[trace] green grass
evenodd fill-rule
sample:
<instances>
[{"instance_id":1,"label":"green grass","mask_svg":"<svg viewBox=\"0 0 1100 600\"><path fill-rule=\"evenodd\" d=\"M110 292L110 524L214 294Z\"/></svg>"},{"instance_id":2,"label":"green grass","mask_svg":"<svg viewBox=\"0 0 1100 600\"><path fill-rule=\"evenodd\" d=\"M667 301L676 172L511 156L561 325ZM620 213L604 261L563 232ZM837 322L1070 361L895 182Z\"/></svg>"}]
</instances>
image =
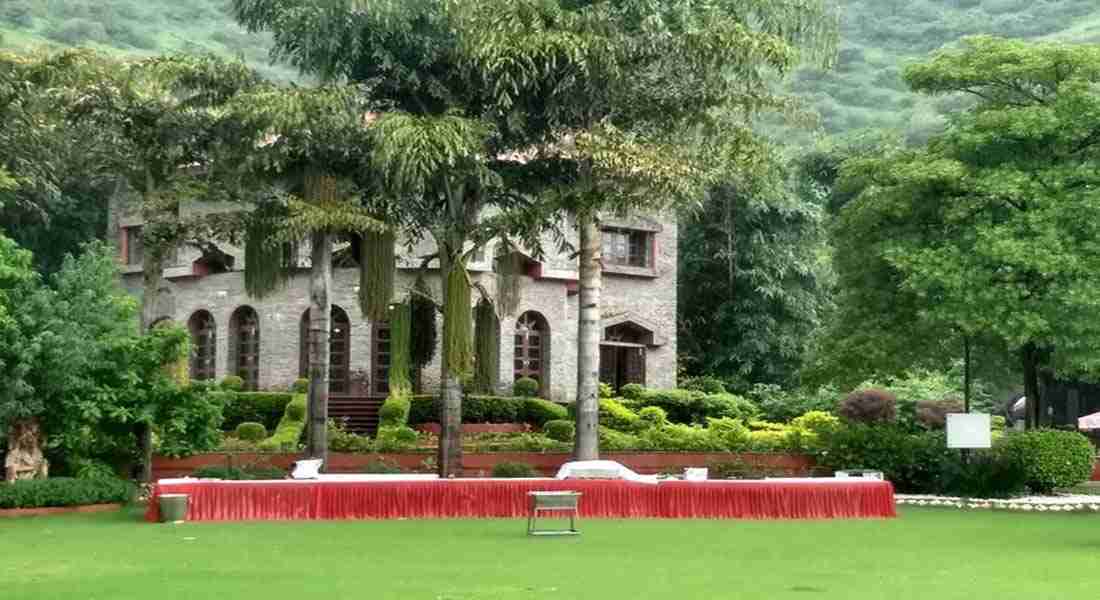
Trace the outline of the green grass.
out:
<instances>
[{"instance_id":1,"label":"green grass","mask_svg":"<svg viewBox=\"0 0 1100 600\"><path fill-rule=\"evenodd\" d=\"M149 599L418 599L434 600L501 599L798 599L979 600L998 598L1095 599L1100 578L1100 516L978 513L910 509L891 521L771 522L709 521L583 521L579 538L526 538L521 520L262 523L156 525L136 521L132 513L0 520L0 596L7 600L60 598Z\"/></svg>"}]
</instances>

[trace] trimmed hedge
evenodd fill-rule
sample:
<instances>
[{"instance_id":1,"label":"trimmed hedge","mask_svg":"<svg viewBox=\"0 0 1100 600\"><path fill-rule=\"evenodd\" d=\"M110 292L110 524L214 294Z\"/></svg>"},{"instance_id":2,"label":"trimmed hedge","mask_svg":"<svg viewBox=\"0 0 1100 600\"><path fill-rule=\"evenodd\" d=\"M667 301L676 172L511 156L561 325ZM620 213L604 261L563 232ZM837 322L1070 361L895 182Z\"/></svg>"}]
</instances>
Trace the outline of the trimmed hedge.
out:
<instances>
[{"instance_id":1,"label":"trimmed hedge","mask_svg":"<svg viewBox=\"0 0 1100 600\"><path fill-rule=\"evenodd\" d=\"M524 422L540 427L549 421L567 419L569 414L565 407L553 402L536 398L520 398L476 395L469 395L463 398L462 411L462 422L467 423L511 423ZM438 412L437 399L433 396L414 396L411 402L408 420L409 425L438 422Z\"/></svg>"},{"instance_id":2,"label":"trimmed hedge","mask_svg":"<svg viewBox=\"0 0 1100 600\"><path fill-rule=\"evenodd\" d=\"M1037 493L1048 493L1057 488L1071 487L1088 480L1092 473L1095 450L1086 437L1077 432L1046 429L1007 434L1000 442L1000 449L1009 457L1022 466L1028 488Z\"/></svg>"},{"instance_id":3,"label":"trimmed hedge","mask_svg":"<svg viewBox=\"0 0 1100 600\"><path fill-rule=\"evenodd\" d=\"M649 407L658 407L665 411L670 422L682 424L705 424L708 418L733 418L747 421L756 418L760 412L754 403L740 396L725 393L709 394L699 391L678 389L666 390L627 390L629 385L623 388L624 398L623 405L636 411ZM631 396L625 396L629 392Z\"/></svg>"},{"instance_id":4,"label":"trimmed hedge","mask_svg":"<svg viewBox=\"0 0 1100 600\"><path fill-rule=\"evenodd\" d=\"M285 408L284 414L272 436L259 443L259 449L267 451L276 451L281 450L288 451L297 450L306 421L307 399L305 395L295 395Z\"/></svg>"},{"instance_id":5,"label":"trimmed hedge","mask_svg":"<svg viewBox=\"0 0 1100 600\"><path fill-rule=\"evenodd\" d=\"M513 382L513 394L515 397L528 398L532 398L537 396L540 387L538 382L532 378L522 377Z\"/></svg>"},{"instance_id":6,"label":"trimmed hedge","mask_svg":"<svg viewBox=\"0 0 1100 600\"><path fill-rule=\"evenodd\" d=\"M408 394L398 393L391 393L384 402L379 411L380 426L387 427L398 427L407 425L409 421L409 417L411 406L411 398Z\"/></svg>"},{"instance_id":7,"label":"trimmed hedge","mask_svg":"<svg viewBox=\"0 0 1100 600\"><path fill-rule=\"evenodd\" d=\"M132 494L132 485L124 480L102 478L96 479L52 478L41 480L23 480L10 483L0 483L0 509L12 509L62 507L128 502Z\"/></svg>"},{"instance_id":8,"label":"trimmed hedge","mask_svg":"<svg viewBox=\"0 0 1100 600\"><path fill-rule=\"evenodd\" d=\"M205 466L193 471L191 476L197 478L232 480L280 480L286 478L287 472L276 467L250 466L241 467Z\"/></svg>"},{"instance_id":9,"label":"trimmed hedge","mask_svg":"<svg viewBox=\"0 0 1100 600\"><path fill-rule=\"evenodd\" d=\"M556 420L564 420L569 418L569 413L566 407L560 404L547 400L535 398L527 398L523 400L522 421L540 427L544 427L548 422Z\"/></svg>"},{"instance_id":10,"label":"trimmed hedge","mask_svg":"<svg viewBox=\"0 0 1100 600\"><path fill-rule=\"evenodd\" d=\"M539 477L539 474L535 468L527 463L517 462L502 462L494 465L491 473L493 478L530 478Z\"/></svg>"},{"instance_id":11,"label":"trimmed hedge","mask_svg":"<svg viewBox=\"0 0 1100 600\"><path fill-rule=\"evenodd\" d=\"M544 424L542 428L545 435L549 438L556 441L569 443L574 441L575 433L575 425L572 421L564 420L552 420Z\"/></svg>"},{"instance_id":12,"label":"trimmed hedge","mask_svg":"<svg viewBox=\"0 0 1100 600\"><path fill-rule=\"evenodd\" d=\"M267 431L263 424L252 422L244 422L237 426L236 431L236 435L240 440L257 442L267 438Z\"/></svg>"},{"instance_id":13,"label":"trimmed hedge","mask_svg":"<svg viewBox=\"0 0 1100 600\"><path fill-rule=\"evenodd\" d=\"M623 432L633 432L643 428L643 423L636 413L618 401L613 399L599 400L599 423L600 423L612 429Z\"/></svg>"},{"instance_id":14,"label":"trimmed hedge","mask_svg":"<svg viewBox=\"0 0 1100 600\"><path fill-rule=\"evenodd\" d=\"M239 424L246 422L254 422L262 424L269 431L274 430L283 416L286 406L295 395L288 392L239 392L224 391L211 393L222 400L224 420L222 425L223 431L234 431Z\"/></svg>"}]
</instances>

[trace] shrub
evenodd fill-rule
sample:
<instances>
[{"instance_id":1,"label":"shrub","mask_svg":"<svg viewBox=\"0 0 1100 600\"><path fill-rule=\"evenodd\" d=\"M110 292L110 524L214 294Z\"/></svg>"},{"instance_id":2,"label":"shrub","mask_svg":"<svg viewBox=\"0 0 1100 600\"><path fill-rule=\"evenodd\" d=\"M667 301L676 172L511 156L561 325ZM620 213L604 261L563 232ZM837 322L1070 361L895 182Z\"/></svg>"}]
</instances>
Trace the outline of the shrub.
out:
<instances>
[{"instance_id":1,"label":"shrub","mask_svg":"<svg viewBox=\"0 0 1100 600\"><path fill-rule=\"evenodd\" d=\"M514 434L497 434L488 433L464 438L464 447L475 452L494 452L498 451L511 452L562 452L567 451L571 448L570 444L551 439L545 435L532 433Z\"/></svg>"},{"instance_id":2,"label":"shrub","mask_svg":"<svg viewBox=\"0 0 1100 600\"><path fill-rule=\"evenodd\" d=\"M39 480L21 480L6 484L0 482L0 509L59 507L128 502L132 494L132 487L128 482L115 478L97 478L84 479L64 478L55 478Z\"/></svg>"},{"instance_id":3,"label":"shrub","mask_svg":"<svg viewBox=\"0 0 1100 600\"><path fill-rule=\"evenodd\" d=\"M879 423L890 423L896 420L896 397L891 392L880 389L871 388L856 390L850 393L839 405L838 412L844 418L854 423L870 424Z\"/></svg>"},{"instance_id":4,"label":"shrub","mask_svg":"<svg viewBox=\"0 0 1100 600\"><path fill-rule=\"evenodd\" d=\"M601 382L598 388L598 394L599 398L610 398L614 397L614 389L608 384Z\"/></svg>"},{"instance_id":5,"label":"shrub","mask_svg":"<svg viewBox=\"0 0 1100 600\"><path fill-rule=\"evenodd\" d=\"M663 451L691 451L698 452L727 450L722 440L711 435L704 427L680 424L670 424L663 427L656 427L645 430L638 436L644 448Z\"/></svg>"},{"instance_id":6,"label":"shrub","mask_svg":"<svg viewBox=\"0 0 1100 600\"><path fill-rule=\"evenodd\" d=\"M822 467L831 471L858 469L880 470L902 493L936 493L940 487L940 474L943 461L955 453L946 449L946 440L943 432L930 432L914 434L894 424L874 426L856 423L842 426L822 437L818 463Z\"/></svg>"},{"instance_id":7,"label":"shrub","mask_svg":"<svg viewBox=\"0 0 1100 600\"><path fill-rule=\"evenodd\" d=\"M749 449L755 452L774 452L782 450L789 450L796 449L797 444L792 444L790 437L791 432L788 430L764 430L749 431Z\"/></svg>"},{"instance_id":8,"label":"shrub","mask_svg":"<svg viewBox=\"0 0 1100 600\"><path fill-rule=\"evenodd\" d=\"M642 423L638 415L618 401L611 399L608 399L599 401L599 423L617 431L630 432L636 431L641 428Z\"/></svg>"},{"instance_id":9,"label":"shrub","mask_svg":"<svg viewBox=\"0 0 1100 600\"><path fill-rule=\"evenodd\" d=\"M375 451L382 452L398 452L414 448L417 444L419 439L416 431L407 426L388 426L386 427L380 427L374 441Z\"/></svg>"},{"instance_id":10,"label":"shrub","mask_svg":"<svg viewBox=\"0 0 1100 600\"><path fill-rule=\"evenodd\" d=\"M504 462L494 465L492 471L492 477L499 478L528 478L539 477L539 474L534 467L526 463L518 462Z\"/></svg>"},{"instance_id":11,"label":"shrub","mask_svg":"<svg viewBox=\"0 0 1100 600\"><path fill-rule=\"evenodd\" d=\"M373 449L373 442L369 437L356 434L346 430L343 424L331 419L328 421L327 434L327 441L329 450L346 453L370 453Z\"/></svg>"},{"instance_id":12,"label":"shrub","mask_svg":"<svg viewBox=\"0 0 1100 600\"><path fill-rule=\"evenodd\" d=\"M962 401L957 399L945 399L943 400L922 400L915 403L915 419L917 423L926 428L936 430L945 428L947 415L949 413L957 413L962 412L964 407Z\"/></svg>"},{"instance_id":13,"label":"shrub","mask_svg":"<svg viewBox=\"0 0 1100 600\"><path fill-rule=\"evenodd\" d=\"M601 450L608 451L618 451L633 450L641 448L641 442L636 436L620 432L605 426L599 426L599 442Z\"/></svg>"},{"instance_id":14,"label":"shrub","mask_svg":"<svg viewBox=\"0 0 1100 600\"><path fill-rule=\"evenodd\" d=\"M641 408L637 413L644 427L662 427L669 424L667 413L662 408L654 406L649 406Z\"/></svg>"},{"instance_id":15,"label":"shrub","mask_svg":"<svg viewBox=\"0 0 1100 600\"><path fill-rule=\"evenodd\" d=\"M656 406L663 409L671 422L685 424L696 422L703 422L702 407L701 403L704 393L686 390L654 390L646 392L643 388L643 394L634 398L623 397L628 399L624 404L634 409L639 409L646 406Z\"/></svg>"},{"instance_id":16,"label":"shrub","mask_svg":"<svg viewBox=\"0 0 1100 600\"><path fill-rule=\"evenodd\" d=\"M224 416L223 428L228 431L234 430L239 424L246 422L254 422L262 424L267 430L275 429L293 395L288 393L250 392L217 392L213 395L222 400Z\"/></svg>"},{"instance_id":17,"label":"shrub","mask_svg":"<svg viewBox=\"0 0 1100 600\"><path fill-rule=\"evenodd\" d=\"M727 392L726 384L720 379L713 376L707 375L687 378L680 383L680 387L683 389L702 392L708 394L723 394Z\"/></svg>"},{"instance_id":18,"label":"shrub","mask_svg":"<svg viewBox=\"0 0 1100 600\"><path fill-rule=\"evenodd\" d=\"M840 395L835 388L826 386L813 391L801 390L787 391L778 386L759 384L751 389L747 394L749 398L760 410L760 417L770 421L781 422L787 422L800 415L812 411L820 411L827 412L834 411Z\"/></svg>"},{"instance_id":19,"label":"shrub","mask_svg":"<svg viewBox=\"0 0 1100 600\"><path fill-rule=\"evenodd\" d=\"M406 393L393 391L386 399L379 411L380 426L385 427L398 427L407 425L409 420L409 415L411 407L411 397Z\"/></svg>"},{"instance_id":20,"label":"shrub","mask_svg":"<svg viewBox=\"0 0 1100 600\"><path fill-rule=\"evenodd\" d=\"M750 441L750 431L740 420L725 418L710 418L708 422L707 432L723 449L734 451L746 449Z\"/></svg>"},{"instance_id":21,"label":"shrub","mask_svg":"<svg viewBox=\"0 0 1100 600\"><path fill-rule=\"evenodd\" d=\"M810 411L796 418L791 421L791 427L805 430L819 435L828 434L834 431L841 426L840 419L834 415L823 411Z\"/></svg>"},{"instance_id":22,"label":"shrub","mask_svg":"<svg viewBox=\"0 0 1100 600\"><path fill-rule=\"evenodd\" d=\"M564 420L553 420L545 423L542 428L544 435L553 440L569 443L573 441L575 437L575 426L572 421Z\"/></svg>"},{"instance_id":23,"label":"shrub","mask_svg":"<svg viewBox=\"0 0 1100 600\"><path fill-rule=\"evenodd\" d=\"M468 395L463 399L462 414L462 420L466 423L511 423L520 422L525 402L523 398L515 398L495 396Z\"/></svg>"},{"instance_id":24,"label":"shrub","mask_svg":"<svg viewBox=\"0 0 1100 600\"><path fill-rule=\"evenodd\" d=\"M538 396L539 389L540 387L538 382L533 379L526 377L522 377L516 380L513 385L513 394L515 397L526 398L533 398Z\"/></svg>"},{"instance_id":25,"label":"shrub","mask_svg":"<svg viewBox=\"0 0 1100 600\"><path fill-rule=\"evenodd\" d=\"M377 459L372 461L365 466L363 472L369 474L397 474L402 473L400 466L381 459Z\"/></svg>"},{"instance_id":26,"label":"shrub","mask_svg":"<svg viewBox=\"0 0 1100 600\"><path fill-rule=\"evenodd\" d=\"M113 479L118 477L116 471L111 465L99 460L83 458L79 458L72 461L70 465L73 474L79 479Z\"/></svg>"},{"instance_id":27,"label":"shrub","mask_svg":"<svg viewBox=\"0 0 1100 600\"><path fill-rule=\"evenodd\" d=\"M224 378L220 384L221 389L228 391L241 392L244 387L244 381L240 376L231 375Z\"/></svg>"},{"instance_id":28,"label":"shrub","mask_svg":"<svg viewBox=\"0 0 1100 600\"><path fill-rule=\"evenodd\" d=\"M1037 493L1049 493L1056 488L1071 487L1089 479L1092 473L1095 450L1086 437L1076 432L1052 430L1033 430L1006 435L1002 440L999 448L1010 459L1021 465L1026 476L1026 487Z\"/></svg>"},{"instance_id":29,"label":"shrub","mask_svg":"<svg viewBox=\"0 0 1100 600\"><path fill-rule=\"evenodd\" d=\"M1024 467L1004 452L996 451L983 451L972 454L967 464L963 462L960 456L956 454L944 459L941 465L941 484L943 493L967 497L988 498L1006 498L1023 492L1026 488L1027 475Z\"/></svg>"},{"instance_id":30,"label":"shrub","mask_svg":"<svg viewBox=\"0 0 1100 600\"><path fill-rule=\"evenodd\" d=\"M267 437L267 431L263 424L252 422L245 422L238 425L235 430L238 438L245 441L260 441Z\"/></svg>"},{"instance_id":31,"label":"shrub","mask_svg":"<svg viewBox=\"0 0 1100 600\"><path fill-rule=\"evenodd\" d=\"M290 389L293 393L302 394L307 394L309 386L309 380L305 378L297 378L291 386Z\"/></svg>"},{"instance_id":32,"label":"shrub","mask_svg":"<svg viewBox=\"0 0 1100 600\"><path fill-rule=\"evenodd\" d=\"M419 425L425 423L439 422L439 414L438 407L436 403L436 397L432 395L416 395L411 398L408 422L411 425Z\"/></svg>"},{"instance_id":33,"label":"shrub","mask_svg":"<svg viewBox=\"0 0 1100 600\"><path fill-rule=\"evenodd\" d=\"M643 385L635 383L623 385L620 391L620 395L624 398L631 400L637 400L642 398L646 393L646 389Z\"/></svg>"},{"instance_id":34,"label":"shrub","mask_svg":"<svg viewBox=\"0 0 1100 600\"><path fill-rule=\"evenodd\" d=\"M155 438L155 451L165 456L178 457L186 456L215 449L221 441L220 429L223 422L223 404L221 399L201 388L186 386L163 391L168 396L162 399L164 410L160 416Z\"/></svg>"},{"instance_id":35,"label":"shrub","mask_svg":"<svg viewBox=\"0 0 1100 600\"><path fill-rule=\"evenodd\" d=\"M198 478L232 480L277 480L286 478L287 472L281 469L270 466L251 465L240 467L214 466L201 467L192 472L191 476Z\"/></svg>"},{"instance_id":36,"label":"shrub","mask_svg":"<svg viewBox=\"0 0 1100 600\"><path fill-rule=\"evenodd\" d=\"M267 451L291 451L298 448L300 438L305 427L306 406L307 400L304 395L296 395L286 406L284 414L272 436L260 442L259 449Z\"/></svg>"},{"instance_id":37,"label":"shrub","mask_svg":"<svg viewBox=\"0 0 1100 600\"><path fill-rule=\"evenodd\" d=\"M748 420L758 417L760 412L757 406L748 399L733 394L717 393L704 395L698 400L699 406L697 414L692 417L695 422L705 422L705 418L728 418Z\"/></svg>"},{"instance_id":38,"label":"shrub","mask_svg":"<svg viewBox=\"0 0 1100 600\"><path fill-rule=\"evenodd\" d=\"M525 398L523 402L522 417L524 422L540 427L544 427L549 421L568 419L569 413L566 407L554 402L546 400L534 398Z\"/></svg>"},{"instance_id":39,"label":"shrub","mask_svg":"<svg viewBox=\"0 0 1100 600\"><path fill-rule=\"evenodd\" d=\"M708 464L708 479L761 479L776 476L784 476L788 474L786 469L751 463L735 458L727 461L713 462Z\"/></svg>"},{"instance_id":40,"label":"shrub","mask_svg":"<svg viewBox=\"0 0 1100 600\"><path fill-rule=\"evenodd\" d=\"M74 18L52 25L44 31L46 37L71 46L78 46L93 42L106 43L110 41L106 28L102 23L80 18Z\"/></svg>"}]
</instances>

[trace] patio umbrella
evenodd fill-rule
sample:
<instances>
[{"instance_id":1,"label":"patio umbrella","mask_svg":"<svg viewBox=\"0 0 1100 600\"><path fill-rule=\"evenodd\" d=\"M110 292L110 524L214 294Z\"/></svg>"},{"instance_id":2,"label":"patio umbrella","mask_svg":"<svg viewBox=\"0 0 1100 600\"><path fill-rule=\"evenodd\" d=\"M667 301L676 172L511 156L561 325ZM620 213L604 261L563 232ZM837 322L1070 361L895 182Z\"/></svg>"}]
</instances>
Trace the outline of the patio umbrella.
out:
<instances>
[{"instance_id":1,"label":"patio umbrella","mask_svg":"<svg viewBox=\"0 0 1100 600\"><path fill-rule=\"evenodd\" d=\"M1078 420L1078 428L1081 430L1100 430L1100 411L1080 418Z\"/></svg>"}]
</instances>

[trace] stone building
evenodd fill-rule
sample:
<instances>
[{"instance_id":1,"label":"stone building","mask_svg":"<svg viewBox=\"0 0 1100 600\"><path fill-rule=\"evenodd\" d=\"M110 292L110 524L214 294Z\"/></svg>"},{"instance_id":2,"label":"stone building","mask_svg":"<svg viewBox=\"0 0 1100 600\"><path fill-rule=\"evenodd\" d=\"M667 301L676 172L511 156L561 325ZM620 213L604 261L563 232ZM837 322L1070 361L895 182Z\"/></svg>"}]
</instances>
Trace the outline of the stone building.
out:
<instances>
[{"instance_id":1,"label":"stone building","mask_svg":"<svg viewBox=\"0 0 1100 600\"><path fill-rule=\"evenodd\" d=\"M192 376L196 379L219 379L236 373L253 389L284 389L305 373L305 319L308 306L308 248L299 248L298 267L285 288L262 299L248 297L243 282L244 252L239 248L218 244L223 259L212 265L209 253L190 246L178 248L170 255L158 306L160 317L188 325L193 337ZM618 387L634 381L657 389L676 386L677 224L672 216L656 218L606 219L604 223L603 341L601 347L601 380ZM504 393L516 378L527 375L541 382L543 396L563 403L575 400L578 303L577 260L566 252L553 252L557 244L547 242L548 254L538 261L525 256L519 308L514 315L501 315L500 383ZM332 391L333 397L385 398L389 344L387 325L362 319L357 303L359 276L346 248L337 248L336 265L333 280ZM118 240L125 287L138 297L142 292L141 218L116 208L111 214L109 234ZM423 256L432 254L431 244L399 250L396 286L399 299L408 295ZM475 254L469 268L476 280L492 293L496 279L493 273L493 243ZM421 372L422 391L431 392L440 379L439 351L434 362ZM439 299L441 282L430 264L428 282ZM185 213L220 210L207 204L195 204L184 209Z\"/></svg>"}]
</instances>

